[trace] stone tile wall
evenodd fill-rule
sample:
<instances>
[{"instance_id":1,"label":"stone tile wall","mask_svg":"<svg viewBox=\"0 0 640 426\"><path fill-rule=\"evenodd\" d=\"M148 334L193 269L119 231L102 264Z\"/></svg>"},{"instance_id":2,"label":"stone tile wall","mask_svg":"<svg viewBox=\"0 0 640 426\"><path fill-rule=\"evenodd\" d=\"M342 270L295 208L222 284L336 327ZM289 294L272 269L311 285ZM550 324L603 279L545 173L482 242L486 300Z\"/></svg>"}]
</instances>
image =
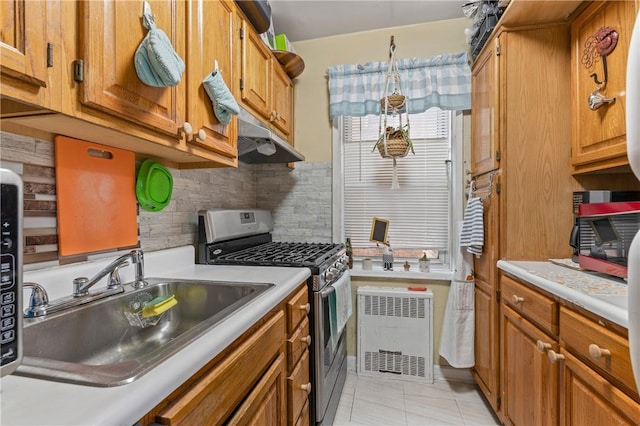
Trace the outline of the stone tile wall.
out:
<instances>
[{"instance_id":1,"label":"stone tile wall","mask_svg":"<svg viewBox=\"0 0 640 426\"><path fill-rule=\"evenodd\" d=\"M272 211L274 220L274 240L300 242L331 242L332 199L331 194L331 162L311 163L301 162L291 169L282 164L252 165L241 163L238 168L181 170L169 168L174 180L173 201L161 212L149 212L139 209L138 219L140 247L150 251L197 243L197 210L216 208L264 208ZM30 246L31 262L57 260L55 198L55 174L53 144L52 139L18 135L0 131L0 165L9 166L23 175L23 179L46 185L52 189L45 194L24 195L33 204L45 204L54 206L45 211L28 212L36 220L33 226L38 232L39 238L32 238L40 246ZM50 170L46 177L39 170Z\"/></svg>"}]
</instances>

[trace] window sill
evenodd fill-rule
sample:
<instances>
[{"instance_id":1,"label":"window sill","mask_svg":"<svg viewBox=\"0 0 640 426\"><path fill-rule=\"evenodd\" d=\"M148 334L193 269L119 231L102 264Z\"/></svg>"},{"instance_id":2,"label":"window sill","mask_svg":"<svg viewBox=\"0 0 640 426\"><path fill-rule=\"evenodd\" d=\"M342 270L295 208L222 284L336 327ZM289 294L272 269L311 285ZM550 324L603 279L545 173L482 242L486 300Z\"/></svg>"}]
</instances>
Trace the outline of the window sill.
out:
<instances>
[{"instance_id":1,"label":"window sill","mask_svg":"<svg viewBox=\"0 0 640 426\"><path fill-rule=\"evenodd\" d=\"M421 272L418 270L417 265L412 266L411 271L404 271L402 264L395 266L393 271L385 271L381 264L374 264L372 270L363 270L361 263L356 261L350 271L352 277L381 278L397 279L420 280L436 280L451 281L453 278L453 271L432 269L428 272Z\"/></svg>"}]
</instances>

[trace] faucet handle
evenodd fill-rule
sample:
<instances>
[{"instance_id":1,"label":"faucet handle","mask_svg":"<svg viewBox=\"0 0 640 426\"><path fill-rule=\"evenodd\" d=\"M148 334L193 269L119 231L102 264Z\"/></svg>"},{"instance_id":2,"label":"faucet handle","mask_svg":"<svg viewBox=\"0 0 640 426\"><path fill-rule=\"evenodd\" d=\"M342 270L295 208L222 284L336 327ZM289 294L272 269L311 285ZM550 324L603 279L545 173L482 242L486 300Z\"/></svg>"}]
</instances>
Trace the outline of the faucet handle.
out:
<instances>
[{"instance_id":1,"label":"faucet handle","mask_svg":"<svg viewBox=\"0 0 640 426\"><path fill-rule=\"evenodd\" d=\"M23 288L33 288L30 298L29 303L29 307L25 311L25 316L29 318L39 316L46 314L46 310L49 303L48 295L44 287L37 283L33 282L23 282Z\"/></svg>"},{"instance_id":2,"label":"faucet handle","mask_svg":"<svg viewBox=\"0 0 640 426\"><path fill-rule=\"evenodd\" d=\"M119 265L114 268L114 269L109 275L107 288L111 289L114 288L121 287L121 279L119 273L119 271L122 267L130 265L129 264L128 260Z\"/></svg>"},{"instance_id":3,"label":"faucet handle","mask_svg":"<svg viewBox=\"0 0 640 426\"><path fill-rule=\"evenodd\" d=\"M89 281L90 280L86 277L78 277L73 280L73 295L75 296L79 296L84 295L88 293L88 289L82 290L82 289Z\"/></svg>"}]
</instances>

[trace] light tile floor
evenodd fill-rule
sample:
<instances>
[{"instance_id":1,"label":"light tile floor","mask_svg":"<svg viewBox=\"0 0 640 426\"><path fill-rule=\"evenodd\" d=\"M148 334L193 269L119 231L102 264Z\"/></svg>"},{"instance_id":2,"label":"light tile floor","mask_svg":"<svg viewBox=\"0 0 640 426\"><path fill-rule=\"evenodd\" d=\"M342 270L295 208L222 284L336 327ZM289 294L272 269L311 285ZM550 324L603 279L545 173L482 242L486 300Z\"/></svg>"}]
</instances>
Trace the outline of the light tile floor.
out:
<instances>
[{"instance_id":1,"label":"light tile floor","mask_svg":"<svg viewBox=\"0 0 640 426\"><path fill-rule=\"evenodd\" d=\"M349 370L333 426L350 425L419 426L444 425L462 425L466 426L491 425L500 425L475 384L442 380L436 380L432 385L402 380L386 379L359 375Z\"/></svg>"}]
</instances>

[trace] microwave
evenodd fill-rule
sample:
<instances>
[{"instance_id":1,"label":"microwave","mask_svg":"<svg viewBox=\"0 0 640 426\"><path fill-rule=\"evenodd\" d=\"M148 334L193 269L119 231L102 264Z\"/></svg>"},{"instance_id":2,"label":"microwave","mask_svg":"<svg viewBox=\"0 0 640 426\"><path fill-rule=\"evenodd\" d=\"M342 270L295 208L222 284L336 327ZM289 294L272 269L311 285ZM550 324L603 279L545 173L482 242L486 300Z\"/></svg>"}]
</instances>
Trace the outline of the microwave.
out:
<instances>
[{"instance_id":1,"label":"microwave","mask_svg":"<svg viewBox=\"0 0 640 426\"><path fill-rule=\"evenodd\" d=\"M625 279L627 278L628 253L633 238L640 229L640 200L634 201L607 202L597 203L583 203L578 206L577 220L579 235L578 262L581 268L606 274Z\"/></svg>"}]
</instances>

